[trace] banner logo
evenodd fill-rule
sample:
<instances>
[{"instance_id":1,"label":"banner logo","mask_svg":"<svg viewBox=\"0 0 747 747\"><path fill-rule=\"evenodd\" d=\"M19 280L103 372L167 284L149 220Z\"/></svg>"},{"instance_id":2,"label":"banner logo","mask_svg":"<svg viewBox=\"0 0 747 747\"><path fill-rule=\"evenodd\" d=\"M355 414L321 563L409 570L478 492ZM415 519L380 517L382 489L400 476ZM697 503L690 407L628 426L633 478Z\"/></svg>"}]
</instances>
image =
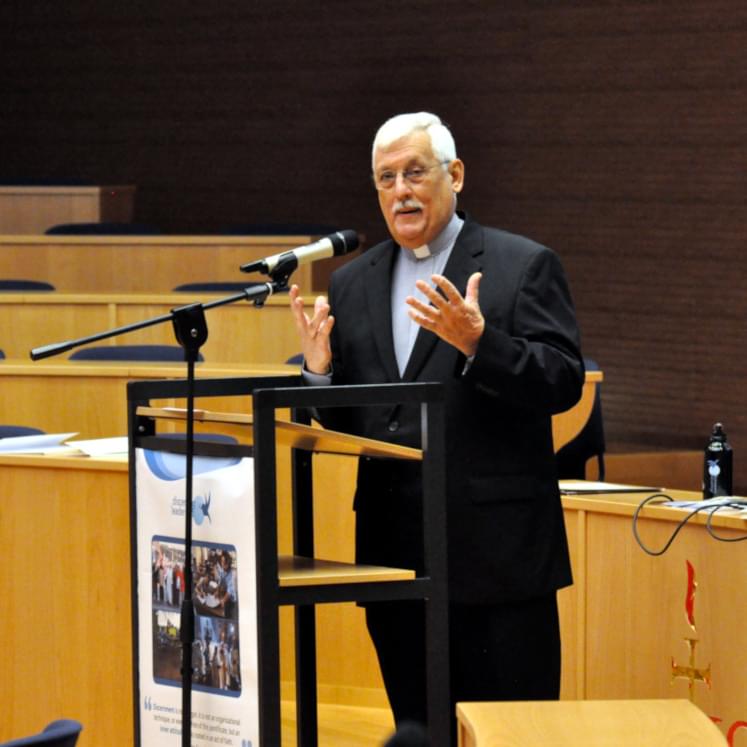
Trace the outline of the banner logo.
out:
<instances>
[{"instance_id":1,"label":"banner logo","mask_svg":"<svg viewBox=\"0 0 747 747\"><path fill-rule=\"evenodd\" d=\"M197 525L201 525L206 518L212 524L212 519L210 515L211 495L209 494L206 496L197 496L193 499L192 508L192 512L193 520Z\"/></svg>"}]
</instances>

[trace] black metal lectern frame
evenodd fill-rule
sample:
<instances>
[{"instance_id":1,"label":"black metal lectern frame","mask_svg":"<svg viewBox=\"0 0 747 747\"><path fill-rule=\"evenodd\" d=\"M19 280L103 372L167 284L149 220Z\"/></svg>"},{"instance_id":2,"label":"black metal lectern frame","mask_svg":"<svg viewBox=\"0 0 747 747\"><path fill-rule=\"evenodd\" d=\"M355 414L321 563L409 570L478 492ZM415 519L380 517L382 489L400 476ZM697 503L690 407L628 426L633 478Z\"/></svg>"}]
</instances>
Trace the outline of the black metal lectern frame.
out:
<instances>
[{"instance_id":1,"label":"black metal lectern frame","mask_svg":"<svg viewBox=\"0 0 747 747\"><path fill-rule=\"evenodd\" d=\"M275 747L281 743L279 640L278 607L293 604L296 616L296 677L298 745L313 747L317 744L315 627L314 606L320 603L423 599L426 611L427 699L430 739L433 747L447 747L450 743L449 667L446 538L444 414L442 387L435 383L364 386L305 387L299 376L196 380L194 384L194 398L252 396L253 428L258 653L258 683L261 747ZM277 522L277 411L290 409L294 422L308 422L308 412L314 408L394 405L420 403L422 430L424 573L411 580L283 586L278 570ZM130 449L131 536L133 550L136 546L137 520L135 508L135 448L141 445L175 451L185 448L182 442L158 437L155 418L138 414L138 407L151 405L151 400L179 400L187 397L187 380L128 383L128 406ZM305 448L292 449L293 555L314 558L312 453ZM132 571L135 745L140 745L138 661L137 559L133 551ZM212 443L209 448L217 454L232 447Z\"/></svg>"}]
</instances>

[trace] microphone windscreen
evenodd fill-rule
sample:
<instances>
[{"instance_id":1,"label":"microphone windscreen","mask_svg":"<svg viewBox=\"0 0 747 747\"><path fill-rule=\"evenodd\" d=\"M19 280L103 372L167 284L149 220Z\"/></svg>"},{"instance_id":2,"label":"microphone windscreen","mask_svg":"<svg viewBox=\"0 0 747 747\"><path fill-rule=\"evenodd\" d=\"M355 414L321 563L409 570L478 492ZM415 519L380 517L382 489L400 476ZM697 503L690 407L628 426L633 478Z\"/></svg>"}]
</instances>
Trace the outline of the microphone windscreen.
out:
<instances>
[{"instance_id":1,"label":"microphone windscreen","mask_svg":"<svg viewBox=\"0 0 747 747\"><path fill-rule=\"evenodd\" d=\"M359 244L359 240L358 233L350 228L330 235L328 237L332 244L334 251L334 256L341 256L358 248Z\"/></svg>"}]
</instances>

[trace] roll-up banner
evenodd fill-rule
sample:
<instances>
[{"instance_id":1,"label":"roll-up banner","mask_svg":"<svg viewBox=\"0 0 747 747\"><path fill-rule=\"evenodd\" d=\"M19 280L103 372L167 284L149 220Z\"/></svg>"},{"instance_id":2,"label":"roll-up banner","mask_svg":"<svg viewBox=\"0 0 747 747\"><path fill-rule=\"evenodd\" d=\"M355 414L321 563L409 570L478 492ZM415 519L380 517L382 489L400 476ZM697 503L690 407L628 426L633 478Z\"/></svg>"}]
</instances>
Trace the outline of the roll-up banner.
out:
<instances>
[{"instance_id":1,"label":"roll-up banner","mask_svg":"<svg viewBox=\"0 0 747 747\"><path fill-rule=\"evenodd\" d=\"M136 675L139 721L139 744L143 747L180 746L182 725L180 609L184 593L184 563L191 562L195 613L195 638L192 650L192 745L256 747L259 743L257 656L254 489L253 460L247 456L193 457L193 538L191 558L185 556L185 456L177 454L140 448L136 449L136 520L135 551L137 560L136 621Z\"/></svg>"}]
</instances>

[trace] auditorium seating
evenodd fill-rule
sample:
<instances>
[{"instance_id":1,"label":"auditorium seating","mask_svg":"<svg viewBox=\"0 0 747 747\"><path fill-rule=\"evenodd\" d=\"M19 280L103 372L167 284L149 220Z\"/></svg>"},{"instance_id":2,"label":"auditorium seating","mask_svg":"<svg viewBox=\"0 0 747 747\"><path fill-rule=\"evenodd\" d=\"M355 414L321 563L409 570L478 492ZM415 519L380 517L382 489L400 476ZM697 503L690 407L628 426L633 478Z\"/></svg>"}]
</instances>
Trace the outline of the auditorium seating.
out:
<instances>
[{"instance_id":1,"label":"auditorium seating","mask_svg":"<svg viewBox=\"0 0 747 747\"><path fill-rule=\"evenodd\" d=\"M246 288L258 285L264 285L264 283L250 282L233 282L211 281L205 282L192 282L183 284L176 286L173 290L179 292L205 292L209 293L220 292L241 292Z\"/></svg>"},{"instance_id":2,"label":"auditorium seating","mask_svg":"<svg viewBox=\"0 0 747 747\"><path fill-rule=\"evenodd\" d=\"M49 282L25 279L0 279L0 292L33 291L55 291L55 286Z\"/></svg>"},{"instance_id":3,"label":"auditorium seating","mask_svg":"<svg viewBox=\"0 0 747 747\"><path fill-rule=\"evenodd\" d=\"M39 435L44 434L44 430L33 427L17 425L4 425L0 424L0 439L34 435Z\"/></svg>"},{"instance_id":4,"label":"auditorium seating","mask_svg":"<svg viewBox=\"0 0 747 747\"><path fill-rule=\"evenodd\" d=\"M70 719L60 719L49 723L40 733L2 743L1 747L24 747L34 745L38 747L74 747L83 727L80 722Z\"/></svg>"},{"instance_id":5,"label":"auditorium seating","mask_svg":"<svg viewBox=\"0 0 747 747\"><path fill-rule=\"evenodd\" d=\"M156 362L185 361L184 349L177 345L154 345L142 344L140 345L110 345L86 347L75 351L69 356L69 360L110 361L145 361ZM200 352L198 360L203 361L204 357Z\"/></svg>"},{"instance_id":6,"label":"auditorium seating","mask_svg":"<svg viewBox=\"0 0 747 747\"><path fill-rule=\"evenodd\" d=\"M160 230L154 226L140 223L112 222L83 222L79 223L66 223L53 225L44 232L48 235L138 235L143 236L160 235Z\"/></svg>"}]
</instances>

